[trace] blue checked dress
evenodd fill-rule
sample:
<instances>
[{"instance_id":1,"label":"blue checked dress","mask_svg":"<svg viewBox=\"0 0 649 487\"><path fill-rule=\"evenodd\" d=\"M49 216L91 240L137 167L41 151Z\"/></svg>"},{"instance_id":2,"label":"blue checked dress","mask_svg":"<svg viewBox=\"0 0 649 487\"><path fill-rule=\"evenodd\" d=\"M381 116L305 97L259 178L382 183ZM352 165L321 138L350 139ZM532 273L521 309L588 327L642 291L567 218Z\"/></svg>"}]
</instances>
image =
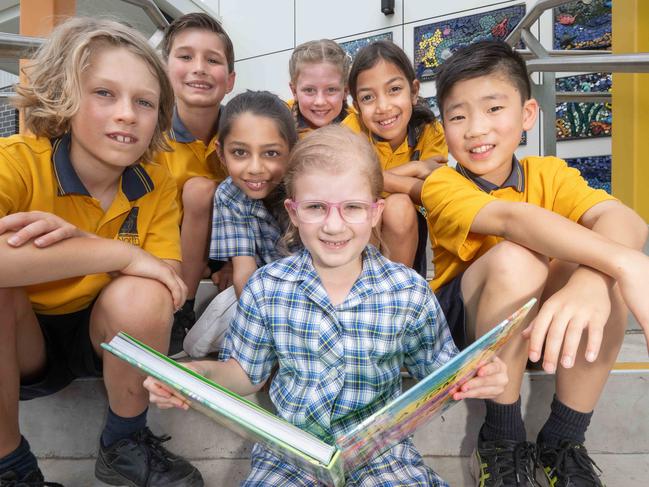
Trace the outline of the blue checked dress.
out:
<instances>
[{"instance_id":1,"label":"blue checked dress","mask_svg":"<svg viewBox=\"0 0 649 487\"><path fill-rule=\"evenodd\" d=\"M249 198L243 191L233 184L232 180L229 176L219 185L215 194L210 249L209 255L211 259L224 261L236 256L248 256L255 257L258 268L282 257L277 250L277 245L282 233L279 224L267 209L262 201Z\"/></svg>"},{"instance_id":2,"label":"blue checked dress","mask_svg":"<svg viewBox=\"0 0 649 487\"><path fill-rule=\"evenodd\" d=\"M403 364L414 377L421 378L448 361L457 352L440 308L426 281L405 266L388 261L371 245L363 253L363 270L344 302L336 306L332 304L313 266L310 254L305 250L261 268L251 277L243 291L226 339L223 360L236 359L255 385L267 380L275 364L280 365L270 387L270 395L279 415L290 422L330 443L353 428L400 393L402 384L400 369ZM405 440L363 467L348 473L347 486L447 486L427 465L409 440ZM316 485L316 481L305 473L279 459L260 445L255 445L252 454L252 471L243 486Z\"/></svg>"}]
</instances>

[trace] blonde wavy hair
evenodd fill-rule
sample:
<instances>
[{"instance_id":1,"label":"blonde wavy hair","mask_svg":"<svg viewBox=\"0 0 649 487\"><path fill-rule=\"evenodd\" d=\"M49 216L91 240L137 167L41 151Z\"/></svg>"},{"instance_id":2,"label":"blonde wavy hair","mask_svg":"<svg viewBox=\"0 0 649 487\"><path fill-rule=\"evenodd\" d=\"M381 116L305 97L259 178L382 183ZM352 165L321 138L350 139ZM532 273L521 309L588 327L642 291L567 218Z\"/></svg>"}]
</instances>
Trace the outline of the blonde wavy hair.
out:
<instances>
[{"instance_id":1,"label":"blonde wavy hair","mask_svg":"<svg viewBox=\"0 0 649 487\"><path fill-rule=\"evenodd\" d=\"M347 81L351 63L351 57L334 41L327 39L323 39L305 42L299 45L294 49L289 62L289 71L291 83L295 85L300 71L301 64L315 64L325 62L329 63L340 69L343 85L347 86Z\"/></svg>"},{"instance_id":2,"label":"blonde wavy hair","mask_svg":"<svg viewBox=\"0 0 649 487\"><path fill-rule=\"evenodd\" d=\"M375 151L366 138L353 132L346 127L335 125L329 125L320 128L299 141L292 150L289 158L287 171L284 176L284 182L288 198L294 199L296 192L296 182L302 174L315 170L324 171L330 174L340 174L352 168L357 169L362 176L366 177L374 200L380 199L383 191L383 173ZM282 240L283 249L295 249L301 246L298 229L291 223L288 227L287 231ZM375 238L380 242L380 236L374 228L373 233Z\"/></svg>"},{"instance_id":3,"label":"blonde wavy hair","mask_svg":"<svg viewBox=\"0 0 649 487\"><path fill-rule=\"evenodd\" d=\"M173 91L160 57L139 32L116 21L101 19L74 17L56 27L48 39L39 49L30 65L22 70L27 82L15 86L16 96L11 100L17 108L24 109L26 128L36 135L51 138L59 137L70 130L70 122L79 109L81 97L81 73L89 67L92 55L103 48L125 48L145 62L154 76L159 80L160 92L158 122L147 151L142 156L144 160L151 161L154 152L171 150L164 138L164 133L170 128L174 101Z\"/></svg>"}]
</instances>

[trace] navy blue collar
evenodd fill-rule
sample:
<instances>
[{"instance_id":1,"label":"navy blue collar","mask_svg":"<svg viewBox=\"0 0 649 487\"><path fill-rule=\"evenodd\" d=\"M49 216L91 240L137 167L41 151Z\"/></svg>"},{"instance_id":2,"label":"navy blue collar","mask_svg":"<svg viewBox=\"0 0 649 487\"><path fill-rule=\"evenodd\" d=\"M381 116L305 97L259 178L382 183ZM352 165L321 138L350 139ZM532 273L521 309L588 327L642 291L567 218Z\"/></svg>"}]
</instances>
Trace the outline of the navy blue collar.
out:
<instances>
[{"instance_id":1,"label":"navy blue collar","mask_svg":"<svg viewBox=\"0 0 649 487\"><path fill-rule=\"evenodd\" d=\"M456 166L456 171L472 181L482 190L487 193L503 188L510 187L520 193L524 192L525 184L524 172L522 166L516 157L512 155L512 169L507 179L499 186L488 181L476 175L458 163Z\"/></svg>"},{"instance_id":2,"label":"navy blue collar","mask_svg":"<svg viewBox=\"0 0 649 487\"><path fill-rule=\"evenodd\" d=\"M52 139L52 161L58 188L58 195L63 196L69 194L77 194L91 196L83 184L73 167L70 158L70 144L71 138L70 133L66 133L61 137L56 139ZM153 190L154 186L153 182L141 164L136 164L125 169L122 175L122 191L130 201L135 201L147 193Z\"/></svg>"},{"instance_id":3,"label":"navy blue collar","mask_svg":"<svg viewBox=\"0 0 649 487\"><path fill-rule=\"evenodd\" d=\"M169 132L169 137L173 140L183 143L190 143L197 140L186 127L180 118L177 111L177 107L174 106L172 121L172 126ZM220 119L223 107L223 105L220 105L219 112L215 125L213 133L217 132Z\"/></svg>"}]
</instances>

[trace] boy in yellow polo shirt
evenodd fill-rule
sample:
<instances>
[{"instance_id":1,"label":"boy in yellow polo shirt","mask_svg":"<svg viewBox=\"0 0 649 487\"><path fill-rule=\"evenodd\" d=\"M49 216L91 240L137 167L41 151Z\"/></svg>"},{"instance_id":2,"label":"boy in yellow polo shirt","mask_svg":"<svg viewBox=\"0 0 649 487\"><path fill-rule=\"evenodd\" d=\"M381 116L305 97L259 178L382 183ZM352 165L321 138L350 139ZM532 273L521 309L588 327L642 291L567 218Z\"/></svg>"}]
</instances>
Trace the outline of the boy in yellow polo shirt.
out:
<instances>
[{"instance_id":1,"label":"boy in yellow polo shirt","mask_svg":"<svg viewBox=\"0 0 649 487\"><path fill-rule=\"evenodd\" d=\"M533 128L539 106L531 97L530 82L523 59L505 43L486 40L458 51L443 64L437 73L437 94L449 150L457 161L457 168L442 167L427 177L422 190L434 252L435 277L431 284L445 313L458 347L463 347L533 296L539 299L540 310L530 316L531 324L522 336L510 343L500 357L509 365L510 385L495 401L486 401L486 418L479 435L474 469L480 486L536 486L534 461L536 449L547 482L554 486L603 486L583 443L590 418L622 343L629 307L649 336L649 304L645 298L649 282L649 258L639 251L647 238L647 225L636 213L603 191L591 189L578 172L556 157L526 157L519 162L514 155L522 131ZM520 386L527 359L540 360L544 346L543 369L556 375L556 391L549 416L535 443L528 443L520 409Z\"/></svg>"},{"instance_id":2,"label":"boy in yellow polo shirt","mask_svg":"<svg viewBox=\"0 0 649 487\"><path fill-rule=\"evenodd\" d=\"M165 149L164 131L168 128L173 106L173 92L157 54L140 34L116 22L74 18L57 27L26 72L29 84L17 86L16 104L25 110L25 126L36 136L18 135L0 140L0 370L0 484L45 486L44 480L30 447L19 431L19 398L25 400L52 394L79 377L104 375L109 407L95 470L97 478L112 485L148 486L152 485L203 486L201 475L189 462L167 451L145 425L148 400L140 375L126 364L102 352L99 343L110 340L121 329L162 351L167 351L173 311L183 303L187 289L178 275L180 255L175 183L164 168L149 162L154 151Z\"/></svg>"},{"instance_id":3,"label":"boy in yellow polo shirt","mask_svg":"<svg viewBox=\"0 0 649 487\"><path fill-rule=\"evenodd\" d=\"M221 103L225 95L232 91L235 79L233 46L231 40L218 21L203 13L191 13L180 17L170 24L165 33L162 49L176 101L171 129L168 134L168 142L172 148L172 152L160 152L155 160L169 169L177 184L179 205L182 213L181 232L182 262L181 274L188 289L188 298L183 307L176 313L172 330L170 354L174 355L182 350L182 343L187 331L195 323L194 299L201 278L208 264L207 256L214 194L217 186L228 175L218 156L217 133ZM213 280L223 289L228 286L228 268L213 275ZM220 271L220 265L211 270Z\"/></svg>"}]
</instances>

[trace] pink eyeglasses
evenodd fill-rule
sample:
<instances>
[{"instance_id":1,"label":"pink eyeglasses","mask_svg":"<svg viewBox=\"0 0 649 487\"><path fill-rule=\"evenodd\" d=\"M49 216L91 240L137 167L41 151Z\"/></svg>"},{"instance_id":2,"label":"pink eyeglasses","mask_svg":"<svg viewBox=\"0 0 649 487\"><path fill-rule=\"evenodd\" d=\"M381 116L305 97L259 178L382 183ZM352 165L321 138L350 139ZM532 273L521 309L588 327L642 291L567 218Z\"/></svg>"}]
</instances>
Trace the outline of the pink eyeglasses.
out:
<instances>
[{"instance_id":1,"label":"pink eyeglasses","mask_svg":"<svg viewBox=\"0 0 649 487\"><path fill-rule=\"evenodd\" d=\"M305 223L323 223L328 217L332 208L336 208L344 221L350 224L364 223L370 219L374 209L378 207L378 202L371 202L351 200L337 203L333 203L325 201L311 200L305 200L297 202L293 200L289 200L289 207L296 212L298 219Z\"/></svg>"}]
</instances>

